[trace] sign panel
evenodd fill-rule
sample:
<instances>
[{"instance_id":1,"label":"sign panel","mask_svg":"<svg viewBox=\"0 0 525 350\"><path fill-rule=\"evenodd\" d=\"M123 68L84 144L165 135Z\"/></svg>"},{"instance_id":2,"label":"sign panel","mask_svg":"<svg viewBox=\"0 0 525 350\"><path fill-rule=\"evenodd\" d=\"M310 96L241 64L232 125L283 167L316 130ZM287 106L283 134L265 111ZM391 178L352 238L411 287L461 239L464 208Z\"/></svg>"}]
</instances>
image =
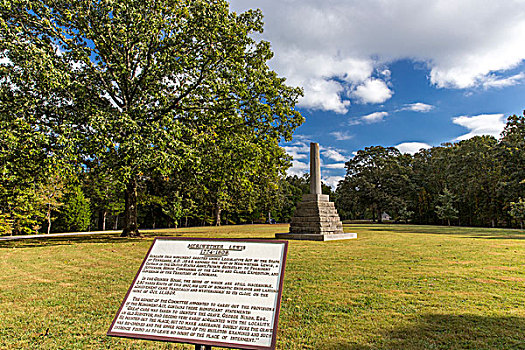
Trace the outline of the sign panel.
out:
<instances>
[{"instance_id":1,"label":"sign panel","mask_svg":"<svg viewBox=\"0 0 525 350\"><path fill-rule=\"evenodd\" d=\"M156 238L146 256L107 334L113 336L169 341L245 349L275 349L276 333L281 296L287 247L287 241L178 238Z\"/></svg>"}]
</instances>

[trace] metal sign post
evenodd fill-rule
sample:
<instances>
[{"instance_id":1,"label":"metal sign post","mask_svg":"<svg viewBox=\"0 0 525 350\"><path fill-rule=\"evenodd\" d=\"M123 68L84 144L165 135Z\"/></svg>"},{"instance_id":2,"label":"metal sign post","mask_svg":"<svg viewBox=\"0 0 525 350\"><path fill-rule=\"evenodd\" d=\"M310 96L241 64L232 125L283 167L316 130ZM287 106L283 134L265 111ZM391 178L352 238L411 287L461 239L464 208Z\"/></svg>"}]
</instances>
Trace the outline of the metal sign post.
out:
<instances>
[{"instance_id":1,"label":"metal sign post","mask_svg":"<svg viewBox=\"0 0 525 350\"><path fill-rule=\"evenodd\" d=\"M208 345L195 345L195 350L212 350L212 347Z\"/></svg>"}]
</instances>

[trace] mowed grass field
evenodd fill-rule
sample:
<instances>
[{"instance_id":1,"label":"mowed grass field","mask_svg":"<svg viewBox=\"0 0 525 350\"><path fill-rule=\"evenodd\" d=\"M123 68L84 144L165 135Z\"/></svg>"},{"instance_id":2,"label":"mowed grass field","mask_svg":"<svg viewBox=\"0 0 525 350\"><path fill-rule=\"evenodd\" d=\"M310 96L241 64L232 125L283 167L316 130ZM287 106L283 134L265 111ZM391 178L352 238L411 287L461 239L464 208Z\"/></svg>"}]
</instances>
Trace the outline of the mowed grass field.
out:
<instances>
[{"instance_id":1,"label":"mowed grass field","mask_svg":"<svg viewBox=\"0 0 525 350\"><path fill-rule=\"evenodd\" d=\"M516 230L400 225L345 225L345 231L358 233L358 240L323 242L290 241L287 262L277 345L277 349L525 349L525 231ZM288 225L253 225L194 228L149 232L143 231L145 237L136 239L121 238L115 234L0 242L0 349L193 349L194 346L107 337L106 332L154 237L163 235L196 237L255 238L272 238L275 232L287 232Z\"/></svg>"}]
</instances>

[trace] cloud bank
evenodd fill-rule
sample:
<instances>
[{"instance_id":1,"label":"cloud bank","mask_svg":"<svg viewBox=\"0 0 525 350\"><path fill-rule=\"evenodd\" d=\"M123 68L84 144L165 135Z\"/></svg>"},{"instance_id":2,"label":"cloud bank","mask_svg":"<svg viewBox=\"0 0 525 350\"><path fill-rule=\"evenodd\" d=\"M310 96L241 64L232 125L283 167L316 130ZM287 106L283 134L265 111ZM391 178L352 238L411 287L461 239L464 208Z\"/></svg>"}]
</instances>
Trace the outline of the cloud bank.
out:
<instances>
[{"instance_id":1,"label":"cloud bank","mask_svg":"<svg viewBox=\"0 0 525 350\"><path fill-rule=\"evenodd\" d=\"M418 152L422 149L428 149L432 147L428 144L420 142L405 142L394 146L402 153L407 153L412 155Z\"/></svg>"},{"instance_id":2,"label":"cloud bank","mask_svg":"<svg viewBox=\"0 0 525 350\"><path fill-rule=\"evenodd\" d=\"M470 130L470 132L460 136L455 140L458 141L465 140L477 136L488 135L493 136L498 139L506 124L506 117L502 114L482 114L484 115L470 116L461 116L453 118L453 123L464 127Z\"/></svg>"},{"instance_id":3,"label":"cloud bank","mask_svg":"<svg viewBox=\"0 0 525 350\"><path fill-rule=\"evenodd\" d=\"M288 78L288 84L304 86L305 96L300 102L300 107L343 113L354 103L382 103L392 97L396 87L390 85L388 65L396 60L407 59L423 63L428 67L430 83L437 87L463 89L475 87L494 88L517 84L523 81L525 77L521 74L509 76L507 71L519 65L525 58L525 0L500 0L481 3L477 0L434 0L430 1L410 0L329 0L231 0L231 8L239 12L251 7L262 9L265 16L265 32L261 37L271 43L276 56L269 64L281 75Z\"/></svg>"}]
</instances>

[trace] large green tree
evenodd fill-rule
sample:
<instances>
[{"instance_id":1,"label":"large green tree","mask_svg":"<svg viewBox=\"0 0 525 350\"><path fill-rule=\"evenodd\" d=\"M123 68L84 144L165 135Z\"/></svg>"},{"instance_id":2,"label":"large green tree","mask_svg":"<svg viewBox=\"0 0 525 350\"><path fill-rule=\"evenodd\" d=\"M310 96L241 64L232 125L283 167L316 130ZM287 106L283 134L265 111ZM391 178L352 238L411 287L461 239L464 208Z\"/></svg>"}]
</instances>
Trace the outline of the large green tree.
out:
<instances>
[{"instance_id":1,"label":"large green tree","mask_svg":"<svg viewBox=\"0 0 525 350\"><path fill-rule=\"evenodd\" d=\"M362 209L369 209L373 216L381 220L381 215L386 209L393 214L406 209L405 197L404 193L410 188L410 156L403 155L394 147L385 148L380 146L373 146L358 151L355 157L346 163L347 173L345 179L338 185L338 203L343 204L343 209L347 211L356 209L351 202L356 201Z\"/></svg>"},{"instance_id":2,"label":"large green tree","mask_svg":"<svg viewBox=\"0 0 525 350\"><path fill-rule=\"evenodd\" d=\"M291 137L293 131L303 120L294 108L301 89L288 87L265 63L272 57L268 42L252 40L254 34L263 30L261 11L248 11L242 14L231 13L226 0L103 0L94 2L89 0L70 1L60 0L12 0L0 5L1 51L8 63L4 68L2 103L11 103L3 96L8 94L23 115L29 115L60 139L83 159L98 163L101 168L112 168L125 189L125 218L123 235L138 235L137 214L137 186L140 176L153 171L168 173L199 156L190 146L194 143L184 137L189 129L226 122L232 134L246 126L260 138Z\"/></svg>"},{"instance_id":3,"label":"large green tree","mask_svg":"<svg viewBox=\"0 0 525 350\"><path fill-rule=\"evenodd\" d=\"M509 214L514 218L520 223L520 227L522 230L524 226L523 224L525 220L525 201L521 198L519 198L519 200L515 202L511 202L510 205L510 210Z\"/></svg>"},{"instance_id":4,"label":"large green tree","mask_svg":"<svg viewBox=\"0 0 525 350\"><path fill-rule=\"evenodd\" d=\"M498 158L502 168L502 173L499 179L499 187L500 195L506 204L506 211L510 209L510 202L517 202L519 198L525 198L525 110L524 115L520 116L516 115L511 116L507 119L507 123L502 133L502 137L499 144L498 151Z\"/></svg>"},{"instance_id":5,"label":"large green tree","mask_svg":"<svg viewBox=\"0 0 525 350\"><path fill-rule=\"evenodd\" d=\"M458 220L464 224L473 225L496 226L501 213L496 209L501 206L497 185L501 170L496 155L497 141L494 137L486 135L484 136L477 136L456 143L447 148L446 157L441 157L439 161L444 169L446 183L444 184L457 198Z\"/></svg>"},{"instance_id":6,"label":"large green tree","mask_svg":"<svg viewBox=\"0 0 525 350\"><path fill-rule=\"evenodd\" d=\"M62 232L80 232L86 230L89 226L91 213L89 203L82 191L81 187L77 184L72 183L67 188L64 195L63 205L58 213L56 227L55 231Z\"/></svg>"},{"instance_id":7,"label":"large green tree","mask_svg":"<svg viewBox=\"0 0 525 350\"><path fill-rule=\"evenodd\" d=\"M455 207L456 198L446 187L442 193L438 198L438 202L435 207L436 213L440 219L447 221L448 226L450 226L453 219L457 219L458 211Z\"/></svg>"}]
</instances>

